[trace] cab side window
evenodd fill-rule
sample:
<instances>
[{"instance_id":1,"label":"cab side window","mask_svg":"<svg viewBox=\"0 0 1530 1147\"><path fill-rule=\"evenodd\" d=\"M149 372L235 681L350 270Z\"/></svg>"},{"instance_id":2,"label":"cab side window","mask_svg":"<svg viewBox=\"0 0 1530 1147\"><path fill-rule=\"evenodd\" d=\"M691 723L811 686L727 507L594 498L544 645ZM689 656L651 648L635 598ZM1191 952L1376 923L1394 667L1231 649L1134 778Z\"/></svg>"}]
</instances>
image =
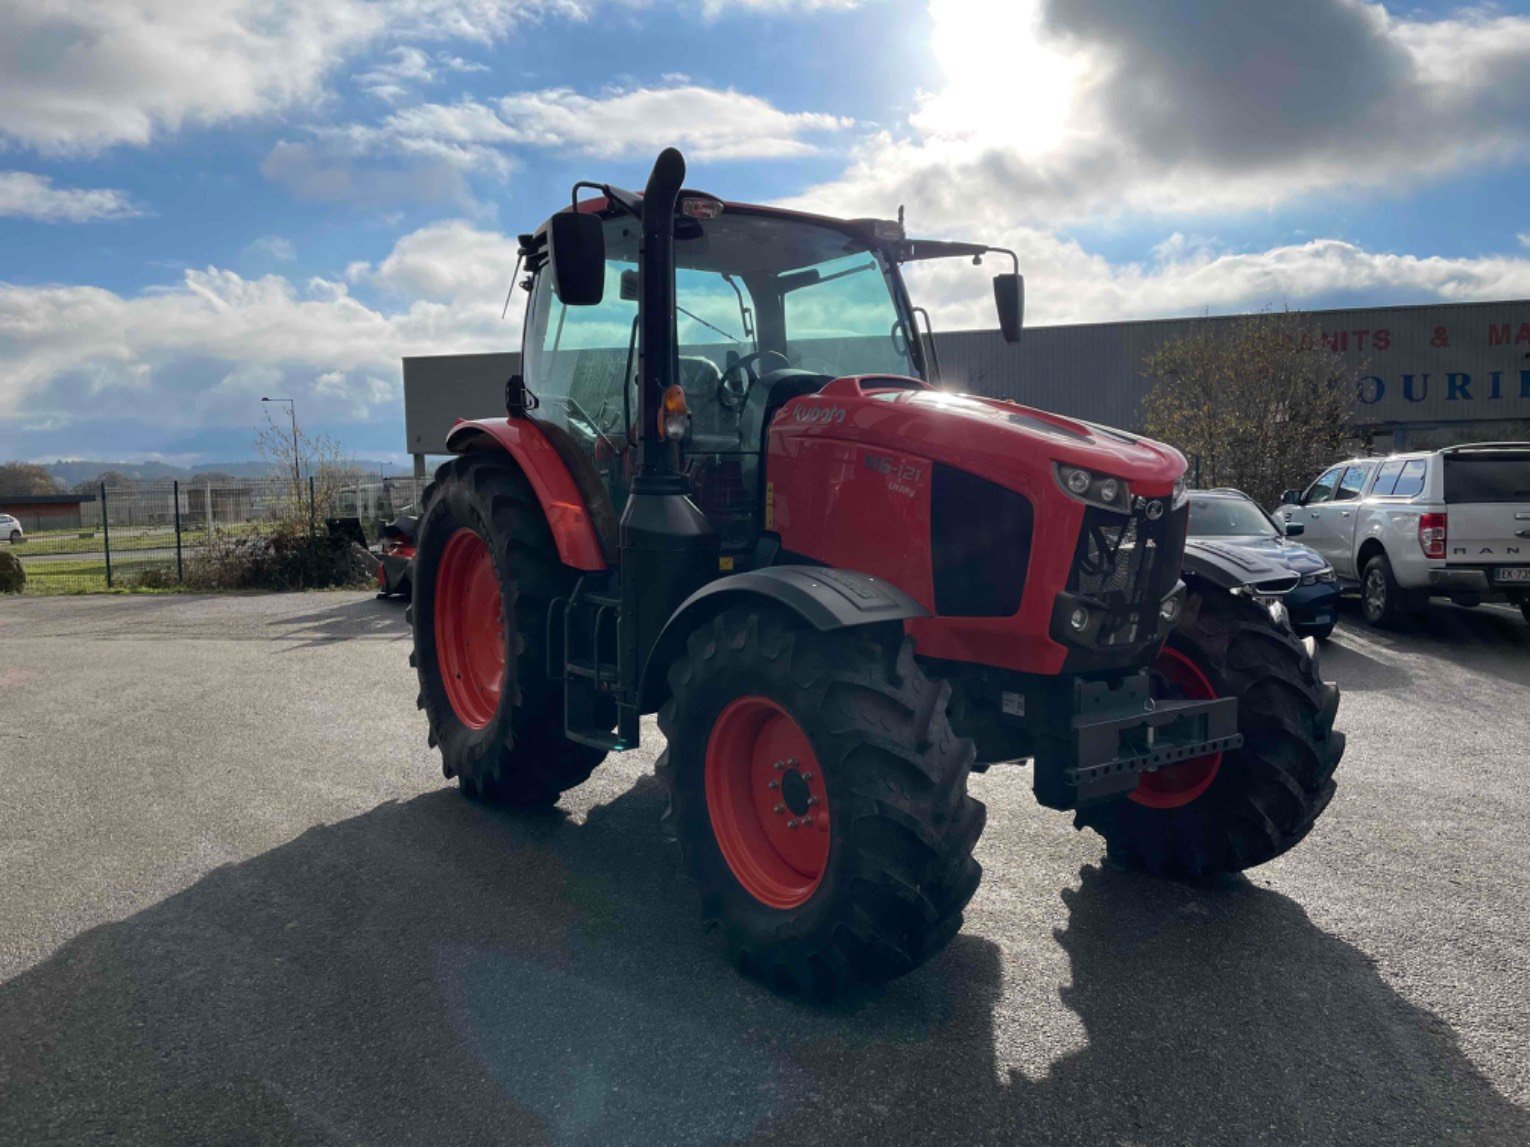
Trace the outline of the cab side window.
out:
<instances>
[{"instance_id":1,"label":"cab side window","mask_svg":"<svg viewBox=\"0 0 1530 1147\"><path fill-rule=\"evenodd\" d=\"M1328 502L1332 499L1335 487L1344 469L1343 467L1335 467L1325 473L1309 487L1302 501L1303 506Z\"/></svg>"},{"instance_id":2,"label":"cab side window","mask_svg":"<svg viewBox=\"0 0 1530 1147\"><path fill-rule=\"evenodd\" d=\"M1368 467L1351 466L1346 470L1333 496L1334 501L1352 500L1358 497L1370 472Z\"/></svg>"},{"instance_id":3,"label":"cab side window","mask_svg":"<svg viewBox=\"0 0 1530 1147\"><path fill-rule=\"evenodd\" d=\"M1414 497L1423 492L1426 473L1427 463L1425 459L1415 459L1407 462L1398 479L1393 494L1400 497Z\"/></svg>"},{"instance_id":4,"label":"cab side window","mask_svg":"<svg viewBox=\"0 0 1530 1147\"><path fill-rule=\"evenodd\" d=\"M1382 496L1388 496L1393 494L1398 477L1403 469L1404 463L1400 461L1384 463L1379 472L1375 483L1371 491L1373 495Z\"/></svg>"}]
</instances>

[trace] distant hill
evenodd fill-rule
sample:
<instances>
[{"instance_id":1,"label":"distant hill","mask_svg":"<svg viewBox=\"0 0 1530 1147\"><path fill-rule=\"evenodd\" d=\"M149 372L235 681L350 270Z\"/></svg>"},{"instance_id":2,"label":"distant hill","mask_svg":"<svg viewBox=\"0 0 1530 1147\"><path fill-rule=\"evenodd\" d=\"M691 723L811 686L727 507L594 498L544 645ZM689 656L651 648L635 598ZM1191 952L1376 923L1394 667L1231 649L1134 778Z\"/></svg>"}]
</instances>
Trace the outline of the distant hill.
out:
<instances>
[{"instance_id":1,"label":"distant hill","mask_svg":"<svg viewBox=\"0 0 1530 1147\"><path fill-rule=\"evenodd\" d=\"M246 461L201 464L190 468L180 467L161 462L132 463L109 461L70 460L46 464L45 468L61 486L72 487L79 483L94 480L105 471L115 471L136 480L191 480L204 473L218 473L240 478L269 477L273 471L267 463ZM408 466L388 461L357 459L354 463L356 470L370 474L405 475L413 472Z\"/></svg>"}]
</instances>

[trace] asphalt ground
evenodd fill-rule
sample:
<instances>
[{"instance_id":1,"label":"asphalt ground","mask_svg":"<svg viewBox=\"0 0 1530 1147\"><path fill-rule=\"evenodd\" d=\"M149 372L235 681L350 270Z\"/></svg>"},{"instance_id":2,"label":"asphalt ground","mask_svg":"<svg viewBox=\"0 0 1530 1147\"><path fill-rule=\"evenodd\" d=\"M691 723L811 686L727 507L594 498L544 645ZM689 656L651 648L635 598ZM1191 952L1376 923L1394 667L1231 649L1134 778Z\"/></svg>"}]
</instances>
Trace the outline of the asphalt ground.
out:
<instances>
[{"instance_id":1,"label":"asphalt ground","mask_svg":"<svg viewBox=\"0 0 1530 1147\"><path fill-rule=\"evenodd\" d=\"M1162 882L1102 865L1101 841L1033 802L1026 768L997 768L972 783L990 816L978 853L986 874L957 940L918 973L826 1008L781 999L735 974L697 925L698 904L658 826L663 800L650 772L655 745L609 761L553 813L521 816L470 805L443 779L416 706L402 606L352 594L11 599L0 609L0 1141L682 1143L738 1139L774 1143L1530 1142L1530 626L1508 609L1438 607L1404 633L1378 636L1350 616L1323 654L1324 674L1341 683L1348 745L1335 801L1303 846L1248 876L1195 885Z\"/></svg>"}]
</instances>

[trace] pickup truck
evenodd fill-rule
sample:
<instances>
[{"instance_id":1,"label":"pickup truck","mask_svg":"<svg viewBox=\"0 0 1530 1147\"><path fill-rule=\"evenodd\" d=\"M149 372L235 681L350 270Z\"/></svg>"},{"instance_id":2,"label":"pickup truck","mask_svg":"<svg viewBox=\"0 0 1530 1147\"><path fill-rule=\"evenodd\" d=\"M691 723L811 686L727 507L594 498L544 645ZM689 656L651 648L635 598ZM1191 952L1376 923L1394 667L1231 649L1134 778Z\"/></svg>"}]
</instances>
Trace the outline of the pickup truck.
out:
<instances>
[{"instance_id":1,"label":"pickup truck","mask_svg":"<svg viewBox=\"0 0 1530 1147\"><path fill-rule=\"evenodd\" d=\"M1517 604L1530 622L1530 441L1458 445L1440 450L1349 460L1328 469L1303 491L1286 490L1276 516L1304 526L1302 541L1329 561L1343 588L1359 592L1365 620L1383 627L1424 606L1430 597L1445 597L1462 606L1503 600Z\"/></svg>"}]
</instances>

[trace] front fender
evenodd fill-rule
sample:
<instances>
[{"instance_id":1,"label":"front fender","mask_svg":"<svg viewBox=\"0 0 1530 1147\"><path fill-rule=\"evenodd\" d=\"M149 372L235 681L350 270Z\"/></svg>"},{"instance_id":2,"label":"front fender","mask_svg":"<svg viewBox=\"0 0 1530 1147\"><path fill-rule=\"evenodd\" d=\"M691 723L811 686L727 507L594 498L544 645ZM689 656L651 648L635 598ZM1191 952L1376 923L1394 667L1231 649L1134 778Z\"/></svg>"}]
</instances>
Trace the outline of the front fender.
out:
<instances>
[{"instance_id":1,"label":"front fender","mask_svg":"<svg viewBox=\"0 0 1530 1147\"><path fill-rule=\"evenodd\" d=\"M740 573L713 580L686 599L666 624L645 663L639 703L643 712L656 710L664 697L668 667L684 648L688 635L729 607L751 602L785 608L819 632L931 616L923 606L891 583L868 574L843 569L813 566L781 565Z\"/></svg>"}]
</instances>

